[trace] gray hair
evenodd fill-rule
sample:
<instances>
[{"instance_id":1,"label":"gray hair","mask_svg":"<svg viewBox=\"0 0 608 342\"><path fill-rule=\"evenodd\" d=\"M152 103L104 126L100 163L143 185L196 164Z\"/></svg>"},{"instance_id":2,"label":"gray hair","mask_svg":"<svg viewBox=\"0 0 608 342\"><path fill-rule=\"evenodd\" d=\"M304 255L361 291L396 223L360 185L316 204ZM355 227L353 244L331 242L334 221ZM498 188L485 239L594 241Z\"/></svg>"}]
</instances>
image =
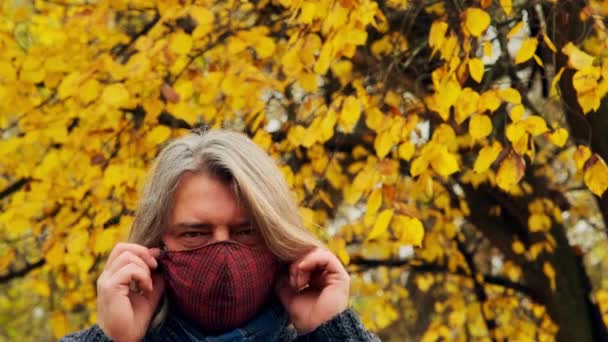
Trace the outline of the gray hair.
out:
<instances>
[{"instance_id":1,"label":"gray hair","mask_svg":"<svg viewBox=\"0 0 608 342\"><path fill-rule=\"evenodd\" d=\"M317 247L323 247L322 241L304 227L297 205L280 171L272 158L245 135L235 131L214 129L193 132L169 142L162 150L156 159L141 195L139 204L129 236L130 242L150 247L160 246L162 235L167 223L169 214L172 209L173 195L179 183L181 175L187 172L196 172L218 177L232 185L237 196L259 229L267 246L280 260L288 262ZM152 323L152 327L157 325L166 318L167 304L166 297L163 304Z\"/></svg>"}]
</instances>

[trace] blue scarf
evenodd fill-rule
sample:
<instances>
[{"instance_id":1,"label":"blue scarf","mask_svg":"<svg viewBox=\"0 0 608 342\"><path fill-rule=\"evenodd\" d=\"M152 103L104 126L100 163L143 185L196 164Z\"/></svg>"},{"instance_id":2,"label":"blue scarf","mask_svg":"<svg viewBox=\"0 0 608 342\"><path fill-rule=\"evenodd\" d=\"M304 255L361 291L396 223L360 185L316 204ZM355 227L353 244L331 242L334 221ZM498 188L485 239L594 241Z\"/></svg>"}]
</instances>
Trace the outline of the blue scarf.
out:
<instances>
[{"instance_id":1,"label":"blue scarf","mask_svg":"<svg viewBox=\"0 0 608 342\"><path fill-rule=\"evenodd\" d=\"M193 342L246 342L273 341L277 339L281 332L286 326L288 322L288 317L283 307L277 303L273 303L255 318L242 327L233 330L220 335L212 336L206 335L196 327L189 322L173 313L167 319L167 321L156 330L149 332L144 341L169 341L182 342L186 341Z\"/></svg>"}]
</instances>

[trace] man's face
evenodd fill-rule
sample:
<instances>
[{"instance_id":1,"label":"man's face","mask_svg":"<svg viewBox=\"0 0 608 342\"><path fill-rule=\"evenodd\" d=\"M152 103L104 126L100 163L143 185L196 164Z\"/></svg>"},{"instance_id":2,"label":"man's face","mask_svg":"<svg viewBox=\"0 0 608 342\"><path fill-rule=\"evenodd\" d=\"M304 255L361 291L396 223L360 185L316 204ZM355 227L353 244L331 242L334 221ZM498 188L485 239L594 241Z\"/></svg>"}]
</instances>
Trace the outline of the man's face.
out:
<instances>
[{"instance_id":1,"label":"man's face","mask_svg":"<svg viewBox=\"0 0 608 342\"><path fill-rule=\"evenodd\" d=\"M224 241L229 239L253 246L263 246L263 240L258 229L252 222L244 209L239 205L231 187L214 177L199 173L187 172L181 176L179 185L174 195L174 204L173 209L169 214L169 223L164 232L162 238L163 242L168 250L176 251L194 249L213 242Z\"/></svg>"}]
</instances>

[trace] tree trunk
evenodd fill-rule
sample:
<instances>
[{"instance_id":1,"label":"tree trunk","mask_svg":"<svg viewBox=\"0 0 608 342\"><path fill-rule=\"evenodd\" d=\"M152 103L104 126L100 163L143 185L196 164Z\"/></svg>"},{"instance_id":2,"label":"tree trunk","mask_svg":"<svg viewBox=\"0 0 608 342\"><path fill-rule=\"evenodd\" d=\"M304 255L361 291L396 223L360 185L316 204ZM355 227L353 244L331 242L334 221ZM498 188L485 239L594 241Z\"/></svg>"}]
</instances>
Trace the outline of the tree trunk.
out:
<instances>
[{"instance_id":1,"label":"tree trunk","mask_svg":"<svg viewBox=\"0 0 608 342\"><path fill-rule=\"evenodd\" d=\"M550 232L557 245L554 253L547 255L542 255L536 260L529 261L524 257L513 252L511 246L515 236L521 236L522 231L527 231L526 227L517 226L517 220L500 217L488 216L491 206L499 205L504 209L511 206L496 199L504 197L500 196L493 195L498 191L481 185L478 190L466 185L465 191L470 208L474 208L471 212L469 219L495 247L499 248L506 257L517 264L522 268L524 281L531 293L534 300L545 306L549 315L558 326L559 330L556 337L558 341L575 341L579 342L596 341L604 341L608 339L603 321L596 319L599 312L598 307L589 301L590 291L589 282L580 258L574 253L569 244L563 226L555 224ZM550 263L555 271L556 288L552 291L550 279L543 273L543 266L545 262ZM518 216L523 215L527 217L527 213L510 213Z\"/></svg>"},{"instance_id":2,"label":"tree trunk","mask_svg":"<svg viewBox=\"0 0 608 342\"><path fill-rule=\"evenodd\" d=\"M566 68L559 81L559 87L563 104L563 109L568 124L571 137L574 143L588 146L604 160L608 161L608 115L608 100L604 99L598 111L584 114L578 103L576 92L572 84L572 80L575 70ZM589 34L590 22L581 22L578 13L587 5L582 1L568 1L564 2L555 18L555 25L547 25L556 27L556 31L552 33L554 40L559 51L567 42L579 43ZM603 219L605 230L608 237L608 192L601 197L595 196ZM556 61L555 70L568 67L568 57L558 51Z\"/></svg>"}]
</instances>

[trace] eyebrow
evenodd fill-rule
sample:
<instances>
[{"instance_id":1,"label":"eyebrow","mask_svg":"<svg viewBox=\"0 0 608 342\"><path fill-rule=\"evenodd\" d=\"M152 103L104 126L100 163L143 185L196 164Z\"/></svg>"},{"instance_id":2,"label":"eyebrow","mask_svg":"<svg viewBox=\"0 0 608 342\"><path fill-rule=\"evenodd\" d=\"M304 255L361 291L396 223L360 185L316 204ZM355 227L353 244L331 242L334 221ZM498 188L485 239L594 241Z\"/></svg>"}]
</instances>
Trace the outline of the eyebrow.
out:
<instances>
[{"instance_id":1,"label":"eyebrow","mask_svg":"<svg viewBox=\"0 0 608 342\"><path fill-rule=\"evenodd\" d=\"M206 222L202 221L204 222L180 222L176 224L173 225L173 228L182 228L189 229L187 228L198 229L212 229L214 225L212 223ZM233 228L236 227L236 228L251 224L251 220L242 220L229 224L229 227Z\"/></svg>"}]
</instances>

